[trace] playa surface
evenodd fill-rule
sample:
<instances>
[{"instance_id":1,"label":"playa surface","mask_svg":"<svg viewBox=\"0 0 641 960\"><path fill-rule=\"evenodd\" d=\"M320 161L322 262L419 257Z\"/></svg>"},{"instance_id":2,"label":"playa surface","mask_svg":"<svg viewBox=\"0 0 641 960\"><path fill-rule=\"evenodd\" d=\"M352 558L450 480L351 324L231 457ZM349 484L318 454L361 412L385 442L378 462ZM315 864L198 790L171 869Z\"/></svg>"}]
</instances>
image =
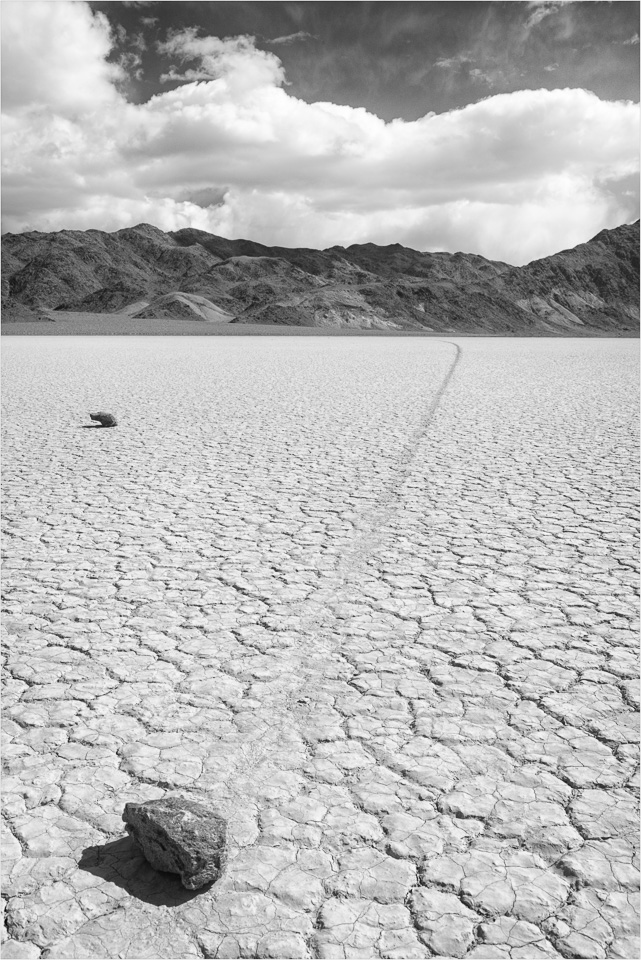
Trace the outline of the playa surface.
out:
<instances>
[{"instance_id":1,"label":"playa surface","mask_svg":"<svg viewBox=\"0 0 641 960\"><path fill-rule=\"evenodd\" d=\"M361 337L384 336L390 337L415 336L424 337L435 335L421 331L368 330L349 327L309 327L293 325L267 324L228 323L181 319L148 319L132 318L125 314L88 313L48 311L46 319L25 321L4 321L1 328L2 336L217 336L252 336L354 336Z\"/></svg>"},{"instance_id":2,"label":"playa surface","mask_svg":"<svg viewBox=\"0 0 641 960\"><path fill-rule=\"evenodd\" d=\"M397 337L442 338L451 334L427 329L367 329L349 326L307 326L276 324L210 322L184 319L144 319L131 317L124 313L116 314L61 311L43 311L43 319L24 321L3 321L1 327L2 336L181 336L252 337L261 336L364 337ZM638 338L638 331L625 329L613 332L576 326L570 332L571 337L611 337ZM477 331L464 335L486 337L488 332L479 327ZM529 336L549 335L545 330L531 329ZM519 336L519 330L515 329L513 336ZM569 335L566 328L562 334Z\"/></svg>"},{"instance_id":3,"label":"playa surface","mask_svg":"<svg viewBox=\"0 0 641 960\"><path fill-rule=\"evenodd\" d=\"M7 933L3 957L102 958L506 958L638 956L637 772L637 342L626 340L311 338L7 338L3 341L5 580L5 882ZM186 891L173 875L157 873L136 853L120 819L125 803L176 795L209 803L229 820L231 854L224 878L205 891ZM120 422L114 430L90 426L89 412L112 411Z\"/></svg>"}]
</instances>

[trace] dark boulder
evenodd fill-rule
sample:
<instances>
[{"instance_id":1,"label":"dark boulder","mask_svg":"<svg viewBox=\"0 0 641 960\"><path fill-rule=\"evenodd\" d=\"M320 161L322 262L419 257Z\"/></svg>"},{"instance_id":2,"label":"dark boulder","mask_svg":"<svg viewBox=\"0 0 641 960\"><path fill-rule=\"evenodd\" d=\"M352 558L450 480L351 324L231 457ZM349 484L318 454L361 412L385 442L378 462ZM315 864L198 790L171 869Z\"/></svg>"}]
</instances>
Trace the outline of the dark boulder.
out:
<instances>
[{"instance_id":1,"label":"dark boulder","mask_svg":"<svg viewBox=\"0 0 641 960\"><path fill-rule=\"evenodd\" d=\"M123 815L127 831L152 867L158 870L179 874L184 887L191 890L198 889L217 880L224 869L227 853L227 828L226 821L207 807L194 801L178 797L171 797L142 803L126 803Z\"/></svg>"},{"instance_id":2,"label":"dark boulder","mask_svg":"<svg viewBox=\"0 0 641 960\"><path fill-rule=\"evenodd\" d=\"M98 422L104 427L113 427L117 425L117 420L112 414L103 412L93 414L89 414L91 420Z\"/></svg>"}]
</instances>

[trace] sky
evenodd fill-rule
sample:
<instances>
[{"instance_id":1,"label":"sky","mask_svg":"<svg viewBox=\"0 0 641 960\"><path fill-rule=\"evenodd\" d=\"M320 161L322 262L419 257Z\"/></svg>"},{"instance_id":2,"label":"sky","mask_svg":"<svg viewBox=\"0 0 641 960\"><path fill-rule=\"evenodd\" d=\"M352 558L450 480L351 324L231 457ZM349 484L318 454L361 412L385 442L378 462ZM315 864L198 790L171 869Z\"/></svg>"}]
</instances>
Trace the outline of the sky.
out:
<instances>
[{"instance_id":1,"label":"sky","mask_svg":"<svg viewBox=\"0 0 641 960\"><path fill-rule=\"evenodd\" d=\"M518 264L554 253L639 216L639 2L573 2L566 0L483 2L90 2L83 0L2 0L2 231L93 229L112 231L146 221L168 231L190 226L230 238L247 238L271 245L321 247L356 243L401 244L421 250L463 251Z\"/></svg>"}]
</instances>

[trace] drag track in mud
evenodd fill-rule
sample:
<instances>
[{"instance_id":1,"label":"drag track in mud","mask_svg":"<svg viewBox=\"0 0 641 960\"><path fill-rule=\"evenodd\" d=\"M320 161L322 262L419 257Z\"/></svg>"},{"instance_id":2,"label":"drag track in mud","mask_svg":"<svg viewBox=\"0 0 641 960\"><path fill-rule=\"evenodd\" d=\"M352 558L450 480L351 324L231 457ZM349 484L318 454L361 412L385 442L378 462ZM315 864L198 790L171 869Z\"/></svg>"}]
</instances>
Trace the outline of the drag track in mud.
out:
<instances>
[{"instance_id":1,"label":"drag track in mud","mask_svg":"<svg viewBox=\"0 0 641 960\"><path fill-rule=\"evenodd\" d=\"M637 345L632 341L350 339L346 338L15 338L3 341L5 592L5 957L385 957L634 957L638 951L637 791ZM124 803L169 795L205 800L230 819L231 855L224 879L196 896L144 864L123 834ZM115 412L119 427L84 429L97 409Z\"/></svg>"}]
</instances>

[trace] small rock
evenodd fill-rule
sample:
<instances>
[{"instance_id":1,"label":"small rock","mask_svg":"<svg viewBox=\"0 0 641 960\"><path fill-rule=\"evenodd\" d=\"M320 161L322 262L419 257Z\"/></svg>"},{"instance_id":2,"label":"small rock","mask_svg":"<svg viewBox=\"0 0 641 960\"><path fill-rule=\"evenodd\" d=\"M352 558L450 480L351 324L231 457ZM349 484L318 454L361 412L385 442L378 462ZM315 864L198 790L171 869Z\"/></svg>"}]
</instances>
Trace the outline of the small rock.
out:
<instances>
[{"instance_id":1,"label":"small rock","mask_svg":"<svg viewBox=\"0 0 641 960\"><path fill-rule=\"evenodd\" d=\"M202 804L179 797L170 797L143 803L126 803L122 818L126 824L126 829L151 865L155 869L179 874L184 887L191 890L198 889L218 879L225 867L227 847L227 822Z\"/></svg>"},{"instance_id":2,"label":"small rock","mask_svg":"<svg viewBox=\"0 0 641 960\"><path fill-rule=\"evenodd\" d=\"M113 427L117 425L117 420L113 414L102 412L93 414L89 414L91 420L99 422L104 427Z\"/></svg>"}]
</instances>

